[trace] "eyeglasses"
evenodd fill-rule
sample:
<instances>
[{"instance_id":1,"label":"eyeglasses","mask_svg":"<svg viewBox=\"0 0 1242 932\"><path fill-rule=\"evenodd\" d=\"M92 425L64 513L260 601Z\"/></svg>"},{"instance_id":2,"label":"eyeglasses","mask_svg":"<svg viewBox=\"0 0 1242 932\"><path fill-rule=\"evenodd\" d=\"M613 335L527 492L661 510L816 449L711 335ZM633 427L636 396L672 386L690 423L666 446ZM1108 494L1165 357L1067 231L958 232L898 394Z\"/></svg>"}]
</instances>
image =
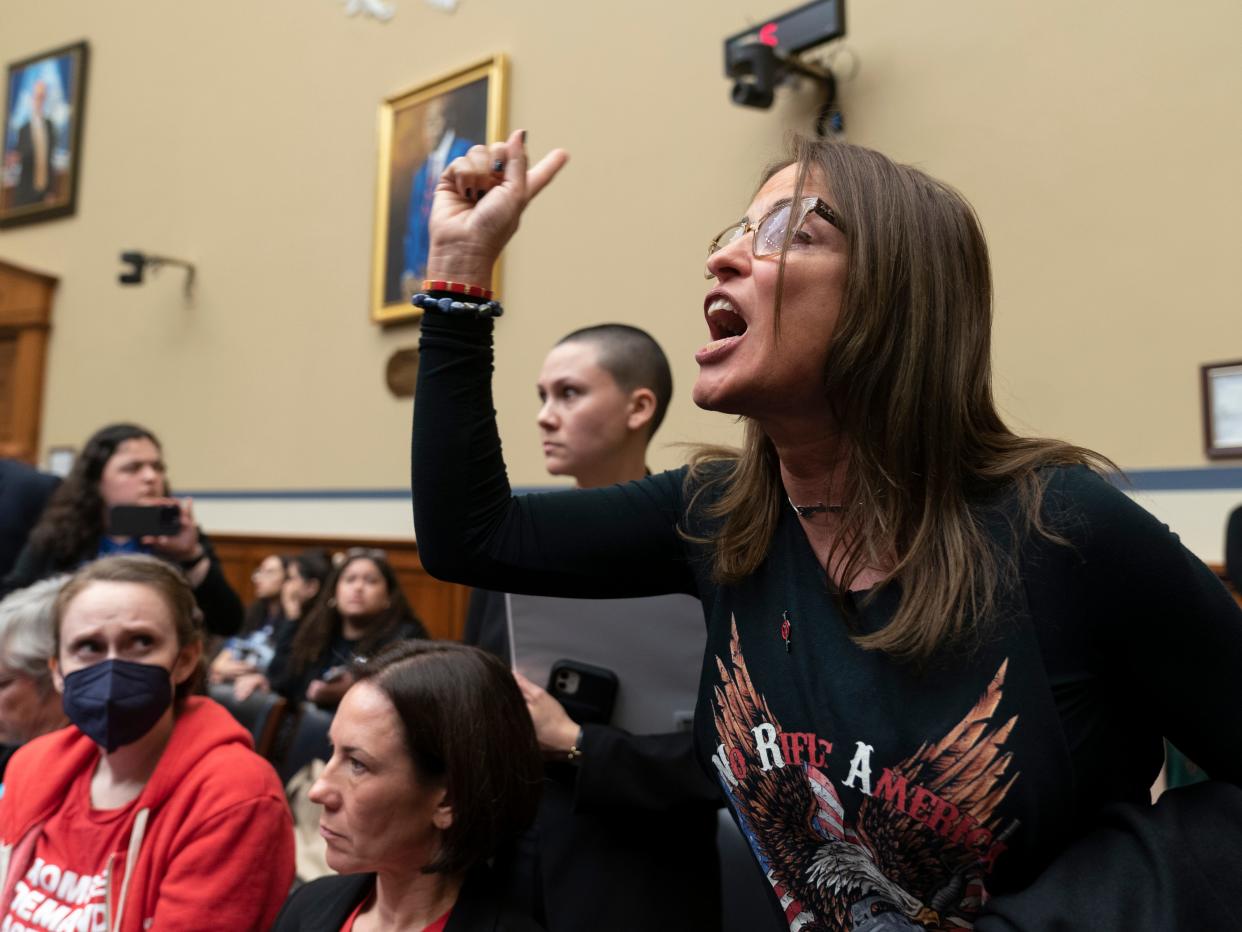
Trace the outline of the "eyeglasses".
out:
<instances>
[{"instance_id":1,"label":"eyeglasses","mask_svg":"<svg viewBox=\"0 0 1242 932\"><path fill-rule=\"evenodd\" d=\"M843 231L843 227L832 208L817 196L806 196L795 205L790 202L779 204L753 224L745 218L722 231L709 243L708 256L740 239L753 230L755 234L752 243L753 254L757 259L780 254L784 248L791 229L796 234L811 214L816 214L838 229ZM711 272L705 270L705 279L715 277Z\"/></svg>"}]
</instances>

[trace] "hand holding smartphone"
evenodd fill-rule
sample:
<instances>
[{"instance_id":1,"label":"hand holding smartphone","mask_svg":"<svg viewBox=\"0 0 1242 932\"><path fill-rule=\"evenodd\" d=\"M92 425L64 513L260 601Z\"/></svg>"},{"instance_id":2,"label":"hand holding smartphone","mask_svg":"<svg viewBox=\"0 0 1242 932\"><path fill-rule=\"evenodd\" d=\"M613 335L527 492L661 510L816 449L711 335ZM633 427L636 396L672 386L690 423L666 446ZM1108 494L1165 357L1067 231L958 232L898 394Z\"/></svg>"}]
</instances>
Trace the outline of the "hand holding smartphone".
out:
<instances>
[{"instance_id":1,"label":"hand holding smartphone","mask_svg":"<svg viewBox=\"0 0 1242 932\"><path fill-rule=\"evenodd\" d=\"M579 723L608 724L612 717L618 686L618 678L613 671L581 661L562 659L555 662L551 668L547 690L561 704L572 719Z\"/></svg>"},{"instance_id":2,"label":"hand holding smartphone","mask_svg":"<svg viewBox=\"0 0 1242 932\"><path fill-rule=\"evenodd\" d=\"M161 504L157 505L115 505L109 510L107 532L110 536L121 537L176 536L182 531L180 506L176 504Z\"/></svg>"}]
</instances>

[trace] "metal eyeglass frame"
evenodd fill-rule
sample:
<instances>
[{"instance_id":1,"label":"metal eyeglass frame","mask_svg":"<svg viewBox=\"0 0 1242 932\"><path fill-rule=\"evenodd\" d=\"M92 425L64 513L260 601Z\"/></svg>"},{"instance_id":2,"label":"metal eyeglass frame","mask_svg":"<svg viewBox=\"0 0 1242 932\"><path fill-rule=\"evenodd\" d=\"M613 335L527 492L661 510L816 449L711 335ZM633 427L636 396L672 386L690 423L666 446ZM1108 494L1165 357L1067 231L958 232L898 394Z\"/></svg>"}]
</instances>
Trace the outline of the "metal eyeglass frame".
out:
<instances>
[{"instance_id":1,"label":"metal eyeglass frame","mask_svg":"<svg viewBox=\"0 0 1242 932\"><path fill-rule=\"evenodd\" d=\"M778 204L756 221L752 222L744 218L740 221L725 228L710 242L708 249L708 257L751 232L756 234L752 239L752 253L756 259L780 254L784 248L769 252L760 253L758 247L758 229L782 211L791 207L789 202ZM800 214L796 223L792 225L792 231L798 231L811 213L817 214L834 227L844 232L844 229L832 208L818 196L806 196L800 200ZM721 242L734 231L739 231L727 242ZM716 276L705 269L705 278L710 279ZM790 235L787 229L783 240Z\"/></svg>"}]
</instances>

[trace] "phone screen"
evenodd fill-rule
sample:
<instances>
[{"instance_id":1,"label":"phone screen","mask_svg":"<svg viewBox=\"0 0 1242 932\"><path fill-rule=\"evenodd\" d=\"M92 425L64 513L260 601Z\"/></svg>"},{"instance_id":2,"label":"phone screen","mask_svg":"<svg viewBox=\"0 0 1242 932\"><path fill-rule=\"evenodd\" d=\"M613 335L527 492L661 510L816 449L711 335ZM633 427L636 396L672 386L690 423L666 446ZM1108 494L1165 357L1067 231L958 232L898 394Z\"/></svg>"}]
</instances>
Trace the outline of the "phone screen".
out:
<instances>
[{"instance_id":1,"label":"phone screen","mask_svg":"<svg viewBox=\"0 0 1242 932\"><path fill-rule=\"evenodd\" d=\"M144 506L134 505L115 505L109 510L108 534L118 537L171 536L178 534L181 529L181 512L177 504Z\"/></svg>"}]
</instances>

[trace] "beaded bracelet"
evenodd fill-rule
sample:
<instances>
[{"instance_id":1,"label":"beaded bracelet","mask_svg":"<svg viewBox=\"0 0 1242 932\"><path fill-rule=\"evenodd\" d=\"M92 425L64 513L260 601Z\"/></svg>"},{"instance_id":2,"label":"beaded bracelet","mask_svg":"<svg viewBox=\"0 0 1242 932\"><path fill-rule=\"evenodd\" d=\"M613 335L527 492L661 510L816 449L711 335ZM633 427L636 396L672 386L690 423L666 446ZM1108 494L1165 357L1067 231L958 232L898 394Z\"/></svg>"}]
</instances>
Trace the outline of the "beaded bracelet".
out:
<instances>
[{"instance_id":1,"label":"beaded bracelet","mask_svg":"<svg viewBox=\"0 0 1242 932\"><path fill-rule=\"evenodd\" d=\"M499 302L491 300L480 303L459 301L451 297L436 297L423 293L416 293L412 299L412 304L426 312L437 313L450 316L465 316L479 318L495 318L503 315L503 308Z\"/></svg>"}]
</instances>

